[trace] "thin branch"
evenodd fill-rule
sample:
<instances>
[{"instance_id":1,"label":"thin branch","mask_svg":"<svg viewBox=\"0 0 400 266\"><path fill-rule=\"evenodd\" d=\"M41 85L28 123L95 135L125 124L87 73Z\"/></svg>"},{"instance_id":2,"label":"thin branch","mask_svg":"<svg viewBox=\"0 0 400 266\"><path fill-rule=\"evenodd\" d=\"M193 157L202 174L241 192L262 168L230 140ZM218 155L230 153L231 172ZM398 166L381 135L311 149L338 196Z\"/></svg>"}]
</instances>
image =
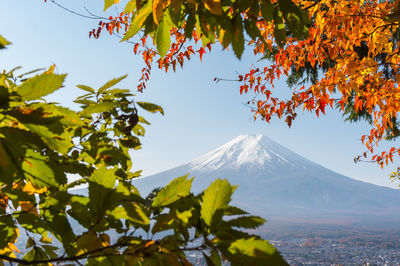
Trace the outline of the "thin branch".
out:
<instances>
[{"instance_id":1,"label":"thin branch","mask_svg":"<svg viewBox=\"0 0 400 266\"><path fill-rule=\"evenodd\" d=\"M106 257L126 255L135 255L135 253L116 253L110 254L106 253L98 254L95 253L103 252L107 250L122 247L136 246L138 245L133 245L117 243L113 245L89 251L80 255L76 256L64 257L60 257L52 259L27 261L29 260L15 258L0 254L0 259L5 261L18 263L23 265L42 264L50 263L55 262L60 262L73 261L77 262L80 260L90 258ZM169 252L192 251L200 251L205 249L207 247L204 245L193 247L186 247L181 249L171 250Z\"/></svg>"},{"instance_id":2,"label":"thin branch","mask_svg":"<svg viewBox=\"0 0 400 266\"><path fill-rule=\"evenodd\" d=\"M307 10L313 7L321 2L321 0L319 0L309 6L304 8L303 9L303 10Z\"/></svg>"},{"instance_id":3,"label":"thin branch","mask_svg":"<svg viewBox=\"0 0 400 266\"><path fill-rule=\"evenodd\" d=\"M98 16L93 16L93 15L89 13L92 16L89 16L82 14L70 9L63 6L58 3L54 0L48 0L60 8L65 10L75 15L86 18L91 19L99 20L100 19L108 19L106 18L102 18Z\"/></svg>"},{"instance_id":4,"label":"thin branch","mask_svg":"<svg viewBox=\"0 0 400 266\"><path fill-rule=\"evenodd\" d=\"M106 20L108 20L108 18L102 17L93 13L90 11L85 7L84 6L85 11L94 18Z\"/></svg>"}]
</instances>

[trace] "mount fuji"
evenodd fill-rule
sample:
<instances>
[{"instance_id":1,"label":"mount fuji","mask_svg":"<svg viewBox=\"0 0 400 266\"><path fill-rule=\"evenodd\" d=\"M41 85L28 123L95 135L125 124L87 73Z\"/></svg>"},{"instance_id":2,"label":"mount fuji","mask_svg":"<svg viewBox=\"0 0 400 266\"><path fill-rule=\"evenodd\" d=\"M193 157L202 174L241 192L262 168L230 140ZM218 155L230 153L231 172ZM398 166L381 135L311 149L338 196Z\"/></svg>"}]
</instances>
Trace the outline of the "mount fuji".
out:
<instances>
[{"instance_id":1,"label":"mount fuji","mask_svg":"<svg viewBox=\"0 0 400 266\"><path fill-rule=\"evenodd\" d=\"M233 197L233 203L252 213L257 214L271 221L300 222L324 224L349 224L378 225L387 224L398 225L400 221L400 190L393 189L355 180L332 171L317 164L293 152L263 135L241 135L222 146L194 160L172 169L150 176L134 180L135 184L141 192L148 193L154 188L163 186L176 177L188 174L195 177L193 184L193 192L199 192L204 189L216 178L227 178L231 184L238 185Z\"/></svg>"}]
</instances>

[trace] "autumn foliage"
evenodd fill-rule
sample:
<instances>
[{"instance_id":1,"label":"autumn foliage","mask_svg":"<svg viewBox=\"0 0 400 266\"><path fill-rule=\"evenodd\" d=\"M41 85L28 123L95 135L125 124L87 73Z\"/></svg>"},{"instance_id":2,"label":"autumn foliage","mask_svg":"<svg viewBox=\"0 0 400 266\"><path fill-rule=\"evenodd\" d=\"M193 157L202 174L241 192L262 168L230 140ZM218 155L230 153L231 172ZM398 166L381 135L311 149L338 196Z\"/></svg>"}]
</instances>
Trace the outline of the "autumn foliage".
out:
<instances>
[{"instance_id":1,"label":"autumn foliage","mask_svg":"<svg viewBox=\"0 0 400 266\"><path fill-rule=\"evenodd\" d=\"M289 38L286 46L274 52L272 48L259 42L255 44L254 52L260 54L273 53L272 64L261 69L252 70L244 77L240 92L246 92L250 89L263 96L256 102L257 108L256 113L268 122L273 115L284 117L289 126L295 118L298 108L317 114L324 113L327 107L332 108L336 105L343 111L350 106L356 118L362 116L370 120L372 128L368 134L360 138L372 156L372 160L377 162L382 166L389 161L393 162L393 155L400 152L399 148L393 148L380 154L375 154L375 148L382 139L398 136L398 129L397 114L399 110L398 70L399 54L397 40L398 22L388 22L387 17L393 5L388 2L379 3L372 1L322 1L318 2L310 1L298 1L309 13L310 19L313 23L309 29L309 38L302 40L295 38ZM279 78L281 74L286 76L302 74L306 68L320 72L313 80L295 88L290 99L282 100L271 97L274 78ZM271 35L270 25L260 24L266 39Z\"/></svg>"},{"instance_id":2,"label":"autumn foliage","mask_svg":"<svg viewBox=\"0 0 400 266\"><path fill-rule=\"evenodd\" d=\"M361 1L357 0L343 1L318 0L314 1L295 0L294 3L282 0L238 1L225 1L223 5L218 1L161 1L153 1L152 9L147 11L149 16L144 24L140 41L135 43L132 33L129 19L125 21L124 28L118 21L128 16L133 23L142 9L137 7L129 9L130 3L139 1L129 1L124 13L105 24L109 32L122 30L123 40L129 39L134 42L134 52L141 54L146 63L138 90L145 88L154 60L158 67L167 71L171 68L175 69L196 54L201 58L218 42L224 48L231 46L237 57L241 56L243 43L259 57L266 59L264 67L250 68L248 73L240 74L237 79L240 84L240 93L255 93L254 100L250 103L254 108L254 118L259 117L268 122L275 116L283 119L290 127L300 110L315 113L317 117L328 108L336 108L343 113L346 120L355 121L364 119L371 123L371 130L360 138L367 150L354 161L370 159L382 166L393 161L395 155L400 153L399 147L393 147L386 151L378 151L378 146L381 141L396 138L400 133L397 115L400 109L398 88L399 70L399 54L398 41L399 37L398 4L388 1ZM185 21L171 23L168 33L161 38L167 38L168 48L160 48L158 34L161 16L169 13L176 19L184 17ZM292 88L291 97L283 99L275 96L274 89L274 81L285 77ZM230 25L224 24L223 20L230 20ZM143 28L135 26L136 33ZM244 41L244 34L249 41ZM178 2L181 8L177 11ZM190 19L195 16L195 22ZM308 27L308 33L303 27Z\"/></svg>"}]
</instances>

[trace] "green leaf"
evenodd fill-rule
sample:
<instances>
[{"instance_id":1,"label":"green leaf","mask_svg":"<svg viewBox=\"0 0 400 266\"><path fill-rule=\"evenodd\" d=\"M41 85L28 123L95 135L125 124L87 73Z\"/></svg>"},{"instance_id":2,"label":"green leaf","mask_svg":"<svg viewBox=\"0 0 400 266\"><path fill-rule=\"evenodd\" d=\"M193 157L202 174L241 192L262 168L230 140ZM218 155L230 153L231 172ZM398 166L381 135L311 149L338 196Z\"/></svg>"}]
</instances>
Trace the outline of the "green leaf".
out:
<instances>
[{"instance_id":1,"label":"green leaf","mask_svg":"<svg viewBox=\"0 0 400 266\"><path fill-rule=\"evenodd\" d=\"M124 147L136 149L140 148L140 146L141 144L139 139L138 138L134 136L130 136L129 138L125 139L120 139L119 141L120 145L122 145Z\"/></svg>"},{"instance_id":2,"label":"green leaf","mask_svg":"<svg viewBox=\"0 0 400 266\"><path fill-rule=\"evenodd\" d=\"M180 20L181 19L179 15L180 15L182 8L183 0L173 0L175 1L171 1L172 12L173 16L171 17L175 17ZM176 25L179 26L181 25Z\"/></svg>"},{"instance_id":3,"label":"green leaf","mask_svg":"<svg viewBox=\"0 0 400 266\"><path fill-rule=\"evenodd\" d=\"M244 39L243 28L242 19L240 13L233 18L233 22L232 24L233 28L232 35L232 47L236 56L236 57L240 59L242 54L244 50Z\"/></svg>"},{"instance_id":4,"label":"green leaf","mask_svg":"<svg viewBox=\"0 0 400 266\"><path fill-rule=\"evenodd\" d=\"M261 10L263 18L267 21L271 21L273 19L274 5L270 2L272 1L266 0L262 0Z\"/></svg>"},{"instance_id":5,"label":"green leaf","mask_svg":"<svg viewBox=\"0 0 400 266\"><path fill-rule=\"evenodd\" d=\"M9 89L3 86L0 86L0 109L8 109L10 100L10 94L8 90Z\"/></svg>"},{"instance_id":6,"label":"green leaf","mask_svg":"<svg viewBox=\"0 0 400 266\"><path fill-rule=\"evenodd\" d=\"M164 231L173 228L174 224L174 220L175 216L172 214L164 214L160 215L155 218L156 222L152 228L152 234L156 234L158 232Z\"/></svg>"},{"instance_id":7,"label":"green leaf","mask_svg":"<svg viewBox=\"0 0 400 266\"><path fill-rule=\"evenodd\" d=\"M286 42L286 28L284 22L283 23L282 13L278 7L275 7L273 15L274 21L274 37L278 45L278 46L282 48Z\"/></svg>"},{"instance_id":8,"label":"green leaf","mask_svg":"<svg viewBox=\"0 0 400 266\"><path fill-rule=\"evenodd\" d=\"M89 179L89 195L90 203L96 213L103 213L111 206L116 203L111 202L115 184L116 178L114 174L115 169L108 169L104 166L102 166L96 170L92 174Z\"/></svg>"},{"instance_id":9,"label":"green leaf","mask_svg":"<svg viewBox=\"0 0 400 266\"><path fill-rule=\"evenodd\" d=\"M41 247L35 246L32 249L27 252L23 258L23 259L28 261L43 260L47 260L48 258L47 254L46 253Z\"/></svg>"},{"instance_id":10,"label":"green leaf","mask_svg":"<svg viewBox=\"0 0 400 266\"><path fill-rule=\"evenodd\" d=\"M145 128L139 124L138 124L131 130L133 131L135 135L142 136L146 135L145 134Z\"/></svg>"},{"instance_id":11,"label":"green leaf","mask_svg":"<svg viewBox=\"0 0 400 266\"><path fill-rule=\"evenodd\" d=\"M72 209L68 210L68 214L72 217L84 227L86 228L90 228L92 224L96 219L93 214L89 211L88 207L89 199L85 196L80 196L76 195L71 198L71 208Z\"/></svg>"},{"instance_id":12,"label":"green leaf","mask_svg":"<svg viewBox=\"0 0 400 266\"><path fill-rule=\"evenodd\" d=\"M33 246L34 244L35 246L35 240L31 237L29 237L26 243L25 249L26 248L27 249Z\"/></svg>"},{"instance_id":13,"label":"green leaf","mask_svg":"<svg viewBox=\"0 0 400 266\"><path fill-rule=\"evenodd\" d=\"M6 47L7 45L11 44L10 42L5 39L5 38L0 35L0 49L2 49Z\"/></svg>"},{"instance_id":14,"label":"green leaf","mask_svg":"<svg viewBox=\"0 0 400 266\"><path fill-rule=\"evenodd\" d=\"M210 258L214 264L214 265L219 266L221 266L222 262L221 264L221 259L219 254L217 253L219 252L213 249L211 252L210 257Z\"/></svg>"},{"instance_id":15,"label":"green leaf","mask_svg":"<svg viewBox=\"0 0 400 266\"><path fill-rule=\"evenodd\" d=\"M128 76L126 75L122 76L118 78L115 78L109 81L98 89L97 95L99 95L103 93L108 89L120 82L122 80L126 78Z\"/></svg>"},{"instance_id":16,"label":"green leaf","mask_svg":"<svg viewBox=\"0 0 400 266\"><path fill-rule=\"evenodd\" d=\"M202 13L198 13L200 14L196 17L197 19L196 27L198 32L202 33L202 37L201 38L203 47L204 47L209 43L214 43L215 41L215 33L214 31L216 22L215 18L211 15Z\"/></svg>"},{"instance_id":17,"label":"green leaf","mask_svg":"<svg viewBox=\"0 0 400 266\"><path fill-rule=\"evenodd\" d=\"M221 260L220 256L217 251L213 249L210 254L210 256L209 256L203 252L202 253L206 260L207 266L221 266Z\"/></svg>"},{"instance_id":18,"label":"green leaf","mask_svg":"<svg viewBox=\"0 0 400 266\"><path fill-rule=\"evenodd\" d=\"M1 216L0 219L0 247L1 249L5 247L6 247L9 242L13 243L15 239L19 236L18 235L17 231L18 229L15 225L13 220L11 216Z\"/></svg>"},{"instance_id":19,"label":"green leaf","mask_svg":"<svg viewBox=\"0 0 400 266\"><path fill-rule=\"evenodd\" d=\"M36 103L30 105L30 112L26 114L21 111L15 111L9 112L29 129L36 134L51 148L65 155L73 145L71 132L68 128L84 125L77 113L71 110L53 104L45 103Z\"/></svg>"},{"instance_id":20,"label":"green leaf","mask_svg":"<svg viewBox=\"0 0 400 266\"><path fill-rule=\"evenodd\" d=\"M216 266L209 256L204 252L202 252L203 255L206 261L207 265L208 266Z\"/></svg>"},{"instance_id":21,"label":"green leaf","mask_svg":"<svg viewBox=\"0 0 400 266\"><path fill-rule=\"evenodd\" d=\"M205 8L209 10L211 14L215 15L220 16L222 15L222 11L221 2L220 0L202 0L203 4L204 4Z\"/></svg>"},{"instance_id":22,"label":"green leaf","mask_svg":"<svg viewBox=\"0 0 400 266\"><path fill-rule=\"evenodd\" d=\"M136 178L141 176L141 174L143 171L144 170L140 170L136 171L132 173L128 173L128 179Z\"/></svg>"},{"instance_id":23,"label":"green leaf","mask_svg":"<svg viewBox=\"0 0 400 266\"><path fill-rule=\"evenodd\" d=\"M54 252L58 250L58 248L50 245L42 245L41 247L45 250L50 257L50 258L54 259L58 257L57 253ZM66 266L65 263L64 265Z\"/></svg>"},{"instance_id":24,"label":"green leaf","mask_svg":"<svg viewBox=\"0 0 400 266\"><path fill-rule=\"evenodd\" d=\"M63 170L57 165L46 157L35 151L28 149L25 154L25 158L22 164L22 169L34 185L39 187L52 186L57 186L61 184L66 184L67 180L66 176Z\"/></svg>"},{"instance_id":25,"label":"green leaf","mask_svg":"<svg viewBox=\"0 0 400 266\"><path fill-rule=\"evenodd\" d=\"M62 87L63 82L67 74L60 75L46 72L45 73L38 75L28 79L24 82L17 88L17 92L21 97L21 101L29 101L38 99L51 93L57 90Z\"/></svg>"},{"instance_id":26,"label":"green leaf","mask_svg":"<svg viewBox=\"0 0 400 266\"><path fill-rule=\"evenodd\" d=\"M124 13L130 13L134 11L135 11L136 7L136 0L129 0L131 1L127 2L126 7L125 5Z\"/></svg>"},{"instance_id":27,"label":"green leaf","mask_svg":"<svg viewBox=\"0 0 400 266\"><path fill-rule=\"evenodd\" d=\"M35 214L25 213L27 212L23 212L16 215L14 216L17 220L19 225L23 228L33 233L41 235L42 234L48 231L48 228L43 220Z\"/></svg>"},{"instance_id":28,"label":"green leaf","mask_svg":"<svg viewBox=\"0 0 400 266\"><path fill-rule=\"evenodd\" d=\"M119 220L122 219L126 219L131 221L136 224L140 225L147 226L151 223L149 219L139 204L126 202L123 205L116 208L110 213L114 218Z\"/></svg>"},{"instance_id":29,"label":"green leaf","mask_svg":"<svg viewBox=\"0 0 400 266\"><path fill-rule=\"evenodd\" d=\"M96 102L92 100L85 99L79 100L78 99L73 101L76 103L81 104L85 106L87 106L91 105L96 104Z\"/></svg>"},{"instance_id":30,"label":"green leaf","mask_svg":"<svg viewBox=\"0 0 400 266\"><path fill-rule=\"evenodd\" d=\"M171 41L170 36L170 31L173 25L172 21L171 20L169 9L164 12L161 20L158 27L156 37L156 46L161 58L163 58L169 50Z\"/></svg>"},{"instance_id":31,"label":"green leaf","mask_svg":"<svg viewBox=\"0 0 400 266\"><path fill-rule=\"evenodd\" d=\"M180 199L180 198L188 196L190 193L191 186L194 178L188 179L187 180L188 175L187 175L180 177L173 180L158 193L154 199L152 205L153 208L157 208L161 207L166 206Z\"/></svg>"},{"instance_id":32,"label":"green leaf","mask_svg":"<svg viewBox=\"0 0 400 266\"><path fill-rule=\"evenodd\" d=\"M119 0L105 0L104 6L104 10L105 12L108 8L117 3L119 3Z\"/></svg>"},{"instance_id":33,"label":"green leaf","mask_svg":"<svg viewBox=\"0 0 400 266\"><path fill-rule=\"evenodd\" d=\"M189 222L189 219L193 216L192 211L193 213L193 208L191 208L191 209L183 211L176 210L176 218L181 221L181 223L185 224L186 226Z\"/></svg>"},{"instance_id":34,"label":"green leaf","mask_svg":"<svg viewBox=\"0 0 400 266\"><path fill-rule=\"evenodd\" d=\"M108 256L104 257L95 257L89 258L86 264L84 265L89 266L110 266L125 265L125 258L122 256Z\"/></svg>"},{"instance_id":35,"label":"green leaf","mask_svg":"<svg viewBox=\"0 0 400 266\"><path fill-rule=\"evenodd\" d=\"M239 0L238 2L240 10L240 11L244 12L242 11L245 11L251 7L254 1L255 0Z\"/></svg>"},{"instance_id":36,"label":"green leaf","mask_svg":"<svg viewBox=\"0 0 400 266\"><path fill-rule=\"evenodd\" d=\"M190 13L187 19L187 21L185 27L184 34L185 32L185 37L189 39L193 39L192 38L193 31L196 23L196 18L194 14Z\"/></svg>"},{"instance_id":37,"label":"green leaf","mask_svg":"<svg viewBox=\"0 0 400 266\"><path fill-rule=\"evenodd\" d=\"M97 236L96 232L90 231L83 234L77 238L76 243L77 248L79 251L79 253L85 253L89 251L95 250L99 248L100 248L100 242Z\"/></svg>"},{"instance_id":38,"label":"green leaf","mask_svg":"<svg viewBox=\"0 0 400 266\"><path fill-rule=\"evenodd\" d=\"M265 42L265 40L262 36L257 26L255 21L247 21L247 19L244 23L245 29L247 33L251 38L251 39L255 40L259 39Z\"/></svg>"},{"instance_id":39,"label":"green leaf","mask_svg":"<svg viewBox=\"0 0 400 266\"><path fill-rule=\"evenodd\" d=\"M6 155L0 159L0 163L1 171L4 176L2 176L1 182L12 182L16 175L17 171L21 174L25 175L27 178L31 178L27 173L22 170L24 163L30 164L29 158L22 160L27 157L27 150L30 150L29 154L35 150L41 150L47 147L43 142L37 135L25 130L7 127L0 127L0 135L5 137L1 139L2 145L2 149L0 149L0 152ZM50 170L48 165L44 171ZM41 156L38 152L37 156ZM45 161L43 165L46 165Z\"/></svg>"},{"instance_id":40,"label":"green leaf","mask_svg":"<svg viewBox=\"0 0 400 266\"><path fill-rule=\"evenodd\" d=\"M228 207L224 209L224 215L245 215L249 213L237 207L233 206L228 206Z\"/></svg>"},{"instance_id":41,"label":"green leaf","mask_svg":"<svg viewBox=\"0 0 400 266\"><path fill-rule=\"evenodd\" d=\"M272 245L267 241L253 237L246 239L241 239L237 240L231 244L228 250L232 255L231 260L232 264L237 265L278 265L288 265Z\"/></svg>"},{"instance_id":42,"label":"green leaf","mask_svg":"<svg viewBox=\"0 0 400 266\"><path fill-rule=\"evenodd\" d=\"M232 40L233 35L232 31L233 25L232 27L232 23L229 19L226 23L225 22L222 29L221 27L221 30L219 34L219 38L223 40L220 40L223 47L225 49L228 47Z\"/></svg>"},{"instance_id":43,"label":"green leaf","mask_svg":"<svg viewBox=\"0 0 400 266\"><path fill-rule=\"evenodd\" d=\"M55 150L65 155L69 150L74 145L70 136L63 129L61 123L54 123L47 125L38 125L29 123L25 123L25 126L42 138L42 139L50 148Z\"/></svg>"},{"instance_id":44,"label":"green leaf","mask_svg":"<svg viewBox=\"0 0 400 266\"><path fill-rule=\"evenodd\" d=\"M295 37L302 39L307 37L308 33L308 29L306 25L309 23L308 14L293 2L290 0L278 0L279 7L285 19L285 22L289 30L293 33Z\"/></svg>"},{"instance_id":45,"label":"green leaf","mask_svg":"<svg viewBox=\"0 0 400 266\"><path fill-rule=\"evenodd\" d=\"M231 186L227 180L216 179L205 191L202 199L201 212L201 216L204 221L206 225L211 226L212 221L214 215L217 210L222 209L227 207L231 199L231 196L237 186Z\"/></svg>"},{"instance_id":46,"label":"green leaf","mask_svg":"<svg viewBox=\"0 0 400 266\"><path fill-rule=\"evenodd\" d=\"M51 234L54 236L62 243L65 250L69 250L71 252L70 246L72 246L76 239L75 235L67 218L66 215L58 210L55 210L51 211L47 211L49 212L45 214L47 219L46 224L47 224Z\"/></svg>"},{"instance_id":47,"label":"green leaf","mask_svg":"<svg viewBox=\"0 0 400 266\"><path fill-rule=\"evenodd\" d=\"M116 108L117 103L109 101L99 103L90 105L81 111L80 114L83 116L89 116L94 113L103 113L112 110L115 106Z\"/></svg>"},{"instance_id":48,"label":"green leaf","mask_svg":"<svg viewBox=\"0 0 400 266\"><path fill-rule=\"evenodd\" d=\"M125 41L133 37L143 26L143 24L148 16L151 14L152 10L152 1L148 1L145 5L136 12L136 16L132 19L130 27L122 39L121 42Z\"/></svg>"},{"instance_id":49,"label":"green leaf","mask_svg":"<svg viewBox=\"0 0 400 266\"><path fill-rule=\"evenodd\" d=\"M38 104L33 104L32 107L42 109L48 118L56 118L60 120L58 121L64 125L62 126L72 126L70 127L82 126L83 124L79 115L77 112L71 110L71 109L53 104L43 103L36 103Z\"/></svg>"},{"instance_id":50,"label":"green leaf","mask_svg":"<svg viewBox=\"0 0 400 266\"><path fill-rule=\"evenodd\" d=\"M145 124L150 125L150 122L149 122L145 119L143 117L139 116L139 122Z\"/></svg>"},{"instance_id":51,"label":"green leaf","mask_svg":"<svg viewBox=\"0 0 400 266\"><path fill-rule=\"evenodd\" d=\"M92 88L88 86L84 85L79 85L75 86L85 91L92 92L90 93L95 93L95 90Z\"/></svg>"},{"instance_id":52,"label":"green leaf","mask_svg":"<svg viewBox=\"0 0 400 266\"><path fill-rule=\"evenodd\" d=\"M145 110L152 113L160 112L163 116L164 115L164 111L162 107L158 105L146 102L137 102L138 105Z\"/></svg>"},{"instance_id":53,"label":"green leaf","mask_svg":"<svg viewBox=\"0 0 400 266\"><path fill-rule=\"evenodd\" d=\"M262 225L266 222L266 220L260 217L256 216L243 216L241 217L240 217L227 221L227 224L232 227L234 227L249 228L254 229Z\"/></svg>"},{"instance_id":54,"label":"green leaf","mask_svg":"<svg viewBox=\"0 0 400 266\"><path fill-rule=\"evenodd\" d=\"M14 177L17 171L17 167L13 162L12 158L7 151L5 146L3 146L2 141L0 138L0 169L1 183L5 183L10 184L14 181Z\"/></svg>"}]
</instances>

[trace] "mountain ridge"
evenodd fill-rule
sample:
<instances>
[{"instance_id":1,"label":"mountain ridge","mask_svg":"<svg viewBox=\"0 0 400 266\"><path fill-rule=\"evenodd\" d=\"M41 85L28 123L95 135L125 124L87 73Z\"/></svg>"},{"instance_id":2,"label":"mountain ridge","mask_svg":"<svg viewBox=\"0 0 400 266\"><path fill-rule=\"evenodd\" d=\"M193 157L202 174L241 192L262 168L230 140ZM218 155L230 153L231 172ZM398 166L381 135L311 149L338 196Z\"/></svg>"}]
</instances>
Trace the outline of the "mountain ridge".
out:
<instances>
[{"instance_id":1,"label":"mountain ridge","mask_svg":"<svg viewBox=\"0 0 400 266\"><path fill-rule=\"evenodd\" d=\"M239 186L233 197L235 203L268 219L272 217L280 217L280 219L298 219L302 220L313 219L327 220L326 217L332 220L337 219L352 222L359 222L365 219L372 222L400 222L400 191L385 187L378 186L341 175L309 160L262 135L241 135L221 146L189 162L160 173L133 181L139 190L148 193L152 188L164 186L173 178L187 174L195 176L193 187L194 192L199 192L204 189L216 178L226 178L233 184Z\"/></svg>"}]
</instances>

